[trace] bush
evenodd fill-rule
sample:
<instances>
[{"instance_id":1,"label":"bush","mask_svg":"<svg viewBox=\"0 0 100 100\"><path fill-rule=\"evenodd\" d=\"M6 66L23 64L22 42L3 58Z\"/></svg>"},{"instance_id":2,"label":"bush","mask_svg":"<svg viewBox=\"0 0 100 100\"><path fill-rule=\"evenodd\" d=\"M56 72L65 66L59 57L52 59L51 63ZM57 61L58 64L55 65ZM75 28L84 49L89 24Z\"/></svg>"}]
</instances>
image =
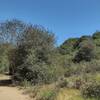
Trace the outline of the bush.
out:
<instances>
[{"instance_id":1,"label":"bush","mask_svg":"<svg viewBox=\"0 0 100 100\"><path fill-rule=\"evenodd\" d=\"M44 61L40 61L40 58L39 60L37 52L32 49L31 49L30 53L27 55L27 59L25 59L25 63L20 66L16 67L15 66L15 71L14 76L15 80L18 79L16 80L23 81L25 78L28 82L29 81L34 84L34 85L40 83L38 84L45 83L50 83L54 81L56 81L59 76L59 74L58 76L59 72L57 72L57 67L52 64L49 64L49 65Z\"/></svg>"},{"instance_id":2,"label":"bush","mask_svg":"<svg viewBox=\"0 0 100 100\"><path fill-rule=\"evenodd\" d=\"M4 73L9 71L9 66L8 53L10 48L10 44L4 43L5 44L0 44L0 73Z\"/></svg>"},{"instance_id":3,"label":"bush","mask_svg":"<svg viewBox=\"0 0 100 100\"><path fill-rule=\"evenodd\" d=\"M57 67L56 66L54 63L53 59L52 61L53 55L55 53L53 53L55 49L54 48L54 35L51 33L50 33L44 29L36 26L33 27L29 27L23 34L19 39L18 45L15 51L14 56L12 56L14 60L15 61L11 63L15 66L14 67L13 78L16 80L21 81L25 80L29 81L34 84L43 83L49 83L58 79L56 78L59 77L56 72Z\"/></svg>"},{"instance_id":4,"label":"bush","mask_svg":"<svg viewBox=\"0 0 100 100\"><path fill-rule=\"evenodd\" d=\"M80 89L80 88L82 84L82 80L80 79L76 79L75 83L75 87L76 89Z\"/></svg>"},{"instance_id":5,"label":"bush","mask_svg":"<svg viewBox=\"0 0 100 100\"><path fill-rule=\"evenodd\" d=\"M57 91L53 90L49 90L44 92L43 92L38 100L55 100L56 94Z\"/></svg>"},{"instance_id":6,"label":"bush","mask_svg":"<svg viewBox=\"0 0 100 100\"><path fill-rule=\"evenodd\" d=\"M93 81L89 81L91 82L86 82L81 88L81 92L83 96L83 97L88 98L99 98L100 100L100 83Z\"/></svg>"},{"instance_id":7,"label":"bush","mask_svg":"<svg viewBox=\"0 0 100 100\"><path fill-rule=\"evenodd\" d=\"M75 62L86 61L91 61L95 56L95 46L93 42L94 41L88 40L83 41L81 44L80 42L80 46L78 47L80 47L78 51L75 56L74 60Z\"/></svg>"},{"instance_id":8,"label":"bush","mask_svg":"<svg viewBox=\"0 0 100 100\"><path fill-rule=\"evenodd\" d=\"M66 79L62 78L59 80L58 81L57 87L62 88L69 86L68 85L68 81Z\"/></svg>"},{"instance_id":9,"label":"bush","mask_svg":"<svg viewBox=\"0 0 100 100\"><path fill-rule=\"evenodd\" d=\"M76 43L78 40L78 38L71 38L67 40L59 47L59 52L63 55L70 54L72 54L70 53L74 51L74 47Z\"/></svg>"},{"instance_id":10,"label":"bush","mask_svg":"<svg viewBox=\"0 0 100 100\"><path fill-rule=\"evenodd\" d=\"M100 39L100 32L98 31L97 31L93 34L92 38L93 36L93 39Z\"/></svg>"}]
</instances>

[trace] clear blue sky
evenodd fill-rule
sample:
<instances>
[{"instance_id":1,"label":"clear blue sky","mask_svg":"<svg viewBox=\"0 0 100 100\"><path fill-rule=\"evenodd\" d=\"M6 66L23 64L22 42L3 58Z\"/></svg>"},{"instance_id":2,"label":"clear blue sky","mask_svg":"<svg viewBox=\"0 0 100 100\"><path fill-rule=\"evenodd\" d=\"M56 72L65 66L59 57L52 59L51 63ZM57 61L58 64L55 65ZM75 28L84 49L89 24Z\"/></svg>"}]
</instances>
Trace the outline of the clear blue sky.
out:
<instances>
[{"instance_id":1,"label":"clear blue sky","mask_svg":"<svg viewBox=\"0 0 100 100\"><path fill-rule=\"evenodd\" d=\"M58 40L57 43L60 44L65 40L70 37L75 37L88 34L87 35L91 34L97 30L100 30L100 0L0 0L0 21L8 19L17 18L26 22L34 24L38 24L42 25L55 33Z\"/></svg>"}]
</instances>

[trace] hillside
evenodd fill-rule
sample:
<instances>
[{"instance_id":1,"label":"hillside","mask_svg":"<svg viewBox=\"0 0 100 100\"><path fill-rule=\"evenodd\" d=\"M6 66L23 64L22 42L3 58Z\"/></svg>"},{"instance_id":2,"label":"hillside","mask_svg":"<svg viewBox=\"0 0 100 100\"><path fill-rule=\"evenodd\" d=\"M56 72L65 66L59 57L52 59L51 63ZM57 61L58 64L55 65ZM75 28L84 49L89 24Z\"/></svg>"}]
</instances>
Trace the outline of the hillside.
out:
<instances>
[{"instance_id":1,"label":"hillside","mask_svg":"<svg viewBox=\"0 0 100 100\"><path fill-rule=\"evenodd\" d=\"M63 44L58 47L55 46L55 34L49 31L43 27L38 25L31 25L15 19L13 20L9 20L4 22L0 24L0 73L2 74L9 73L10 76L11 74L11 80L15 86L18 86L23 87L21 88L25 90L25 93L30 95L30 97L34 100L66 100L100 100L100 33L99 31L95 32L92 36L83 36L79 38L71 38L66 40ZM0 87L0 89L4 91L4 95L5 94L9 95L7 91L5 91L11 89L9 94L12 94L16 92L18 92L15 88L14 92L13 91L13 86L12 88L7 86L8 87ZM0 84L4 85L1 80ZM18 94L19 96L20 98L20 94ZM3 94L0 95L3 96Z\"/></svg>"}]
</instances>

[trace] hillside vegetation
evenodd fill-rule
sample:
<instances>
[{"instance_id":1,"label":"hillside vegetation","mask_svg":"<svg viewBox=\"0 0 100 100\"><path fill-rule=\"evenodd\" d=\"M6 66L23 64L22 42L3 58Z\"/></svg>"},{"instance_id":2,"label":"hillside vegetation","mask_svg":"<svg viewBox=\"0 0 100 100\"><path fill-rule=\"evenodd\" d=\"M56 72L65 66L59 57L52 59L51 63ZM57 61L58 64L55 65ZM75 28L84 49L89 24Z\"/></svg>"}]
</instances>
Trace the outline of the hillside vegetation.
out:
<instances>
[{"instance_id":1,"label":"hillside vegetation","mask_svg":"<svg viewBox=\"0 0 100 100\"><path fill-rule=\"evenodd\" d=\"M25 92L29 93L33 100L100 100L100 32L96 31L92 36L83 36L79 38L70 38L68 39L62 44L58 47L56 47L55 38L55 34L51 32L43 27L39 25L37 25L27 24L21 21L15 19L13 20L8 20L4 22L0 23L0 73L2 73L9 72L9 73L12 77L13 83L17 85L20 85L25 87L27 91Z\"/></svg>"}]
</instances>

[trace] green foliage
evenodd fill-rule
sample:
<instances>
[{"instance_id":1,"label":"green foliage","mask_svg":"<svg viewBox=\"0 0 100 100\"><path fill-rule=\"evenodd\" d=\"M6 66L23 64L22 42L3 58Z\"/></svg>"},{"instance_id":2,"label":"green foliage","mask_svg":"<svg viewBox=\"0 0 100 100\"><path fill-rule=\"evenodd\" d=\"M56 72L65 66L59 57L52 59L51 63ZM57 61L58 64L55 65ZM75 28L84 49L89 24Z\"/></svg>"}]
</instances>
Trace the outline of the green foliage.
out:
<instances>
[{"instance_id":1,"label":"green foliage","mask_svg":"<svg viewBox=\"0 0 100 100\"><path fill-rule=\"evenodd\" d=\"M50 90L43 92L40 97L39 100L55 100L56 94L57 91L53 90Z\"/></svg>"},{"instance_id":2,"label":"green foliage","mask_svg":"<svg viewBox=\"0 0 100 100\"><path fill-rule=\"evenodd\" d=\"M61 54L66 55L64 54L69 54L74 51L74 47L76 43L78 40L78 38L71 38L67 40L60 46L59 50Z\"/></svg>"},{"instance_id":3,"label":"green foliage","mask_svg":"<svg viewBox=\"0 0 100 100\"><path fill-rule=\"evenodd\" d=\"M86 41L88 40L81 42L80 45L79 51L77 53L74 60L77 62L79 62L83 60L87 61L91 61L95 56L95 47L92 41L90 40Z\"/></svg>"},{"instance_id":4,"label":"green foliage","mask_svg":"<svg viewBox=\"0 0 100 100\"><path fill-rule=\"evenodd\" d=\"M90 82L85 84L83 83L89 80L88 74L89 75L93 78L92 74L99 73L100 71L100 32L96 32L91 36L83 36L79 38L70 38L67 40L60 46L56 48L55 43L55 37L53 33L48 31L44 27L36 25L32 25L26 24L21 21L17 20L9 20L11 21L6 21L2 23L0 23L0 72L4 72L9 71L12 76L13 81L16 82L21 83L25 86L36 85L52 83L52 82L57 81L60 88L69 87L77 88L78 89L84 84L84 87L82 87L82 93L87 97L92 97L92 94L94 97L98 97L100 93L98 93L99 85L100 84L96 83ZM53 100L57 91L55 93L55 90L49 90L51 91L46 91L41 95L41 99L39 100ZM59 77L64 77L64 78L58 81ZM70 77L72 77L75 79L70 80ZM99 77L96 77L97 80L100 80ZM77 77L80 76L79 78Z\"/></svg>"},{"instance_id":5,"label":"green foliage","mask_svg":"<svg viewBox=\"0 0 100 100\"><path fill-rule=\"evenodd\" d=\"M98 47L100 47L100 32L98 31L94 33L92 37L94 41L95 45L96 44L98 50Z\"/></svg>"},{"instance_id":6,"label":"green foliage","mask_svg":"<svg viewBox=\"0 0 100 100\"><path fill-rule=\"evenodd\" d=\"M90 81L90 82L85 83L81 88L82 95L86 98L97 98L99 100L100 98L100 83L94 81Z\"/></svg>"},{"instance_id":7,"label":"green foliage","mask_svg":"<svg viewBox=\"0 0 100 100\"><path fill-rule=\"evenodd\" d=\"M58 81L57 87L62 88L66 88L68 86L68 82L67 79L62 78L61 77Z\"/></svg>"},{"instance_id":8,"label":"green foliage","mask_svg":"<svg viewBox=\"0 0 100 100\"><path fill-rule=\"evenodd\" d=\"M49 33L49 32L40 27L35 26L33 27L30 26L25 32L26 33L23 33L22 37L19 38L18 45L15 51L13 58L14 60L13 64L15 67L13 66L13 77L15 80L22 81L25 79L28 81L29 81L34 84L39 83L48 83L53 81L57 79L55 78L58 77L55 72L56 71L55 67L52 63L51 56L53 55L54 45L54 35ZM15 55L15 58L14 57Z\"/></svg>"},{"instance_id":9,"label":"green foliage","mask_svg":"<svg viewBox=\"0 0 100 100\"><path fill-rule=\"evenodd\" d=\"M92 41L92 37L90 36L83 36L79 38L76 42L74 46L75 49L79 49L81 45L81 43L83 43L85 41Z\"/></svg>"},{"instance_id":10,"label":"green foliage","mask_svg":"<svg viewBox=\"0 0 100 100\"><path fill-rule=\"evenodd\" d=\"M10 47L10 45L8 44L0 44L0 72L2 73L10 71L9 70L9 65L8 54Z\"/></svg>"},{"instance_id":11,"label":"green foliage","mask_svg":"<svg viewBox=\"0 0 100 100\"><path fill-rule=\"evenodd\" d=\"M93 36L93 39L100 39L100 32L98 31L97 31L93 34L92 38Z\"/></svg>"},{"instance_id":12,"label":"green foliage","mask_svg":"<svg viewBox=\"0 0 100 100\"><path fill-rule=\"evenodd\" d=\"M4 70L4 72L7 71L8 73L9 69L11 69L13 57L15 55L12 55L12 49L15 49L16 45L17 45L18 37L23 33L26 28L26 25L21 21L15 19L11 20L8 20L4 22L0 23L0 50L1 48L0 52L1 64L0 62L2 71ZM10 59L8 58L12 58L12 60Z\"/></svg>"}]
</instances>

